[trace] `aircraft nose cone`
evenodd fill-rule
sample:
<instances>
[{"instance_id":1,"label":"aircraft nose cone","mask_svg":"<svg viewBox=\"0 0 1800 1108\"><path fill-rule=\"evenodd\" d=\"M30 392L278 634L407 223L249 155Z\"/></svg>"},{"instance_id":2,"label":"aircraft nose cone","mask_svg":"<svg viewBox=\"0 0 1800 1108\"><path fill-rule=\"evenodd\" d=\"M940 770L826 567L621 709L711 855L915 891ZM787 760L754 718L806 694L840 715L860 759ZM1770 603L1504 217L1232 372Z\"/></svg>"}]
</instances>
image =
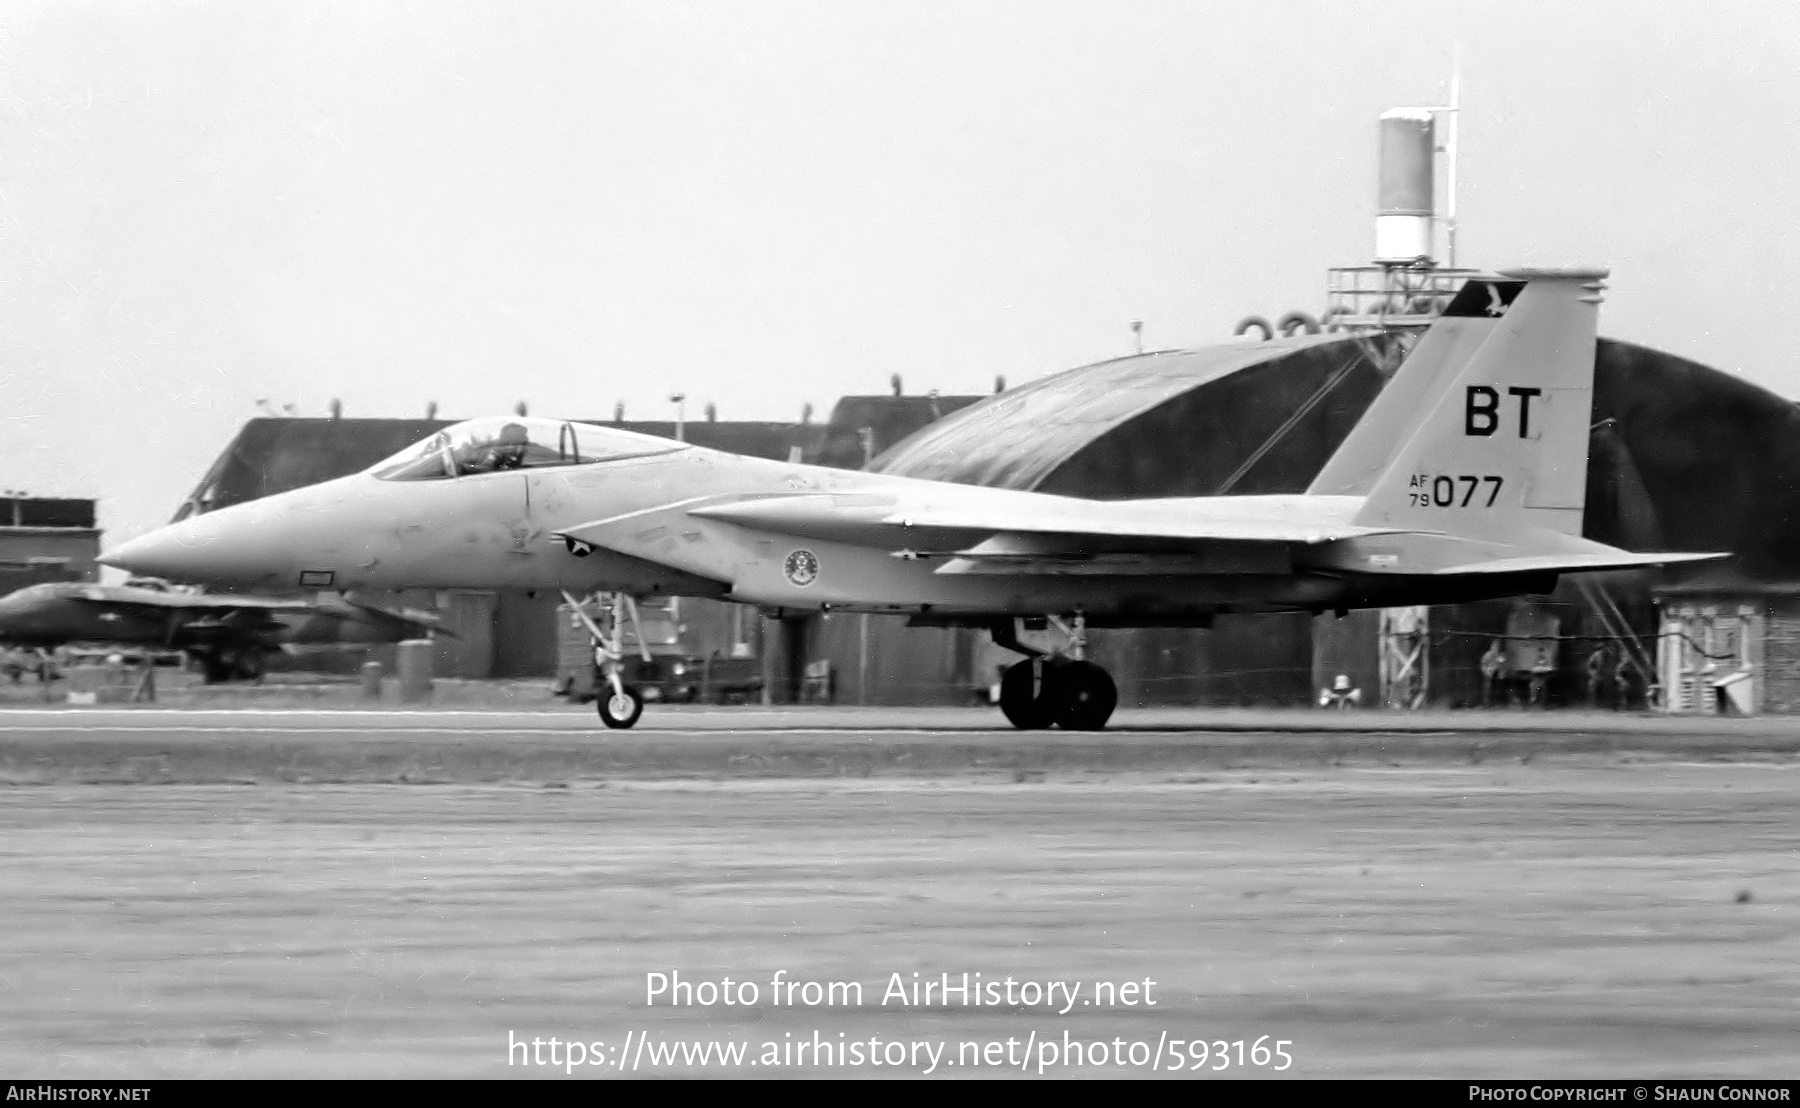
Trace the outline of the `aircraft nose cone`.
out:
<instances>
[{"instance_id":1,"label":"aircraft nose cone","mask_svg":"<svg viewBox=\"0 0 1800 1108\"><path fill-rule=\"evenodd\" d=\"M128 541L100 556L98 562L144 576L160 577L184 583L219 586L276 586L288 584L288 561L261 528L243 526L251 520L228 516L236 509L192 517Z\"/></svg>"},{"instance_id":2,"label":"aircraft nose cone","mask_svg":"<svg viewBox=\"0 0 1800 1108\"><path fill-rule=\"evenodd\" d=\"M188 525L190 521L183 521L128 541L99 556L96 560L101 564L122 569L141 576L166 577L176 580L187 580L192 573L209 569L211 536L196 533L196 529Z\"/></svg>"}]
</instances>

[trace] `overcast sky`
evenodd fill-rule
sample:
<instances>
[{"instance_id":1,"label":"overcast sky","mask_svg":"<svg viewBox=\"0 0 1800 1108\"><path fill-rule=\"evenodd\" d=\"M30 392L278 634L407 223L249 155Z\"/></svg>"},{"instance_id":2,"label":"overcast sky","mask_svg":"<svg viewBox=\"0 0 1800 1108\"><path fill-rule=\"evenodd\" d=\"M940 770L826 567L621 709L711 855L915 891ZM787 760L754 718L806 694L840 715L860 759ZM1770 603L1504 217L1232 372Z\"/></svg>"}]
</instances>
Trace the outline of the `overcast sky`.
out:
<instances>
[{"instance_id":1,"label":"overcast sky","mask_svg":"<svg viewBox=\"0 0 1800 1108\"><path fill-rule=\"evenodd\" d=\"M980 392L1130 351L1134 318L1153 348L1222 342L1241 315L1323 307L1326 267L1366 262L1372 251L1376 117L1389 107L1442 101L1455 51L1463 71L1462 264L1610 264L1615 270L1601 332L1700 360L1800 397L1800 6L1787 0L1449 3L809 0L786 2L55 2L0 5L0 487L98 498L109 545L161 524L260 401L322 416L334 396L354 416L478 416L527 400L534 414L671 418L673 390L729 419L786 419L903 376L910 391Z\"/></svg>"}]
</instances>

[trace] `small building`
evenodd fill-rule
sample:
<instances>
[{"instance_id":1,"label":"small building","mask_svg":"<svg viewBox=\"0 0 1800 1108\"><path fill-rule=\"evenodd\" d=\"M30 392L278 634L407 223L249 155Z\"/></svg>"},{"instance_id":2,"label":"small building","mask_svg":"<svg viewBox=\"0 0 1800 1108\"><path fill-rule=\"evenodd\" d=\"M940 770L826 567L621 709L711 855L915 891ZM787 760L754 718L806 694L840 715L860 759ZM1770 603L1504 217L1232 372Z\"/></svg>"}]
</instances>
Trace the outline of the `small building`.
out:
<instances>
[{"instance_id":1,"label":"small building","mask_svg":"<svg viewBox=\"0 0 1800 1108\"><path fill-rule=\"evenodd\" d=\"M1753 583L1680 585L1656 590L1659 617L1657 662L1665 710L1679 714L1800 714L1800 584Z\"/></svg>"},{"instance_id":2,"label":"small building","mask_svg":"<svg viewBox=\"0 0 1800 1108\"><path fill-rule=\"evenodd\" d=\"M96 527L95 502L90 499L52 498L9 496L0 498L0 596L37 583L97 580L96 558L99 552L100 530Z\"/></svg>"}]
</instances>

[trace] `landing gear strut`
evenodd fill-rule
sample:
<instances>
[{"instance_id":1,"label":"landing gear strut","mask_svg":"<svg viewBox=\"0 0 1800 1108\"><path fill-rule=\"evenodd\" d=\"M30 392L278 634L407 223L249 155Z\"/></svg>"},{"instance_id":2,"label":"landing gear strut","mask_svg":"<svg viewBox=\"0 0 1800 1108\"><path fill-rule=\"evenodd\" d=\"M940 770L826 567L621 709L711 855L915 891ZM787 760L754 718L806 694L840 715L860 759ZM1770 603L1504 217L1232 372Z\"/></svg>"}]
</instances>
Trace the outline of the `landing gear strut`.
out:
<instances>
[{"instance_id":1,"label":"landing gear strut","mask_svg":"<svg viewBox=\"0 0 1800 1108\"><path fill-rule=\"evenodd\" d=\"M1010 723L1021 730L1040 729L1053 725L1069 730L1102 730L1117 704L1116 686L1105 669L1085 659L1085 617L1078 611L1068 622L1052 616L1048 622L1068 639L1067 654L1048 654L1019 642L1013 621L997 624L993 631L995 644L1027 655L1027 659L1005 670L1000 685L1000 708Z\"/></svg>"},{"instance_id":2,"label":"landing gear strut","mask_svg":"<svg viewBox=\"0 0 1800 1108\"><path fill-rule=\"evenodd\" d=\"M644 701L640 692L623 681L621 666L625 653L625 624L628 619L636 636L639 655L647 662L652 660L638 620L635 600L626 593L614 593L602 603L603 628L573 596L563 590L562 597L589 631L597 663L602 671L604 682L597 698L597 711L602 722L610 729L628 729L635 725L642 713Z\"/></svg>"}]
</instances>

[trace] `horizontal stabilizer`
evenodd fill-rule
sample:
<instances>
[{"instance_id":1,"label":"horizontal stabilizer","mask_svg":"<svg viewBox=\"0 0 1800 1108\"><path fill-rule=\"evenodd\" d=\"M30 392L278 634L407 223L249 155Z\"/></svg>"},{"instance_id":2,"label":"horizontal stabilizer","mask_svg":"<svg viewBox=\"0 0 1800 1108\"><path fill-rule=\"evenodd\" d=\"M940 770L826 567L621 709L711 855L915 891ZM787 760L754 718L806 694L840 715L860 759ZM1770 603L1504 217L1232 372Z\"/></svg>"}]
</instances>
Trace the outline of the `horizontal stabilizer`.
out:
<instances>
[{"instance_id":1,"label":"horizontal stabilizer","mask_svg":"<svg viewBox=\"0 0 1800 1108\"><path fill-rule=\"evenodd\" d=\"M1714 560L1730 557L1731 553L1637 553L1618 550L1608 552L1551 554L1506 558L1440 568L1430 572L1435 576L1474 574L1500 574L1546 572L1584 572L1652 567L1670 564Z\"/></svg>"}]
</instances>

